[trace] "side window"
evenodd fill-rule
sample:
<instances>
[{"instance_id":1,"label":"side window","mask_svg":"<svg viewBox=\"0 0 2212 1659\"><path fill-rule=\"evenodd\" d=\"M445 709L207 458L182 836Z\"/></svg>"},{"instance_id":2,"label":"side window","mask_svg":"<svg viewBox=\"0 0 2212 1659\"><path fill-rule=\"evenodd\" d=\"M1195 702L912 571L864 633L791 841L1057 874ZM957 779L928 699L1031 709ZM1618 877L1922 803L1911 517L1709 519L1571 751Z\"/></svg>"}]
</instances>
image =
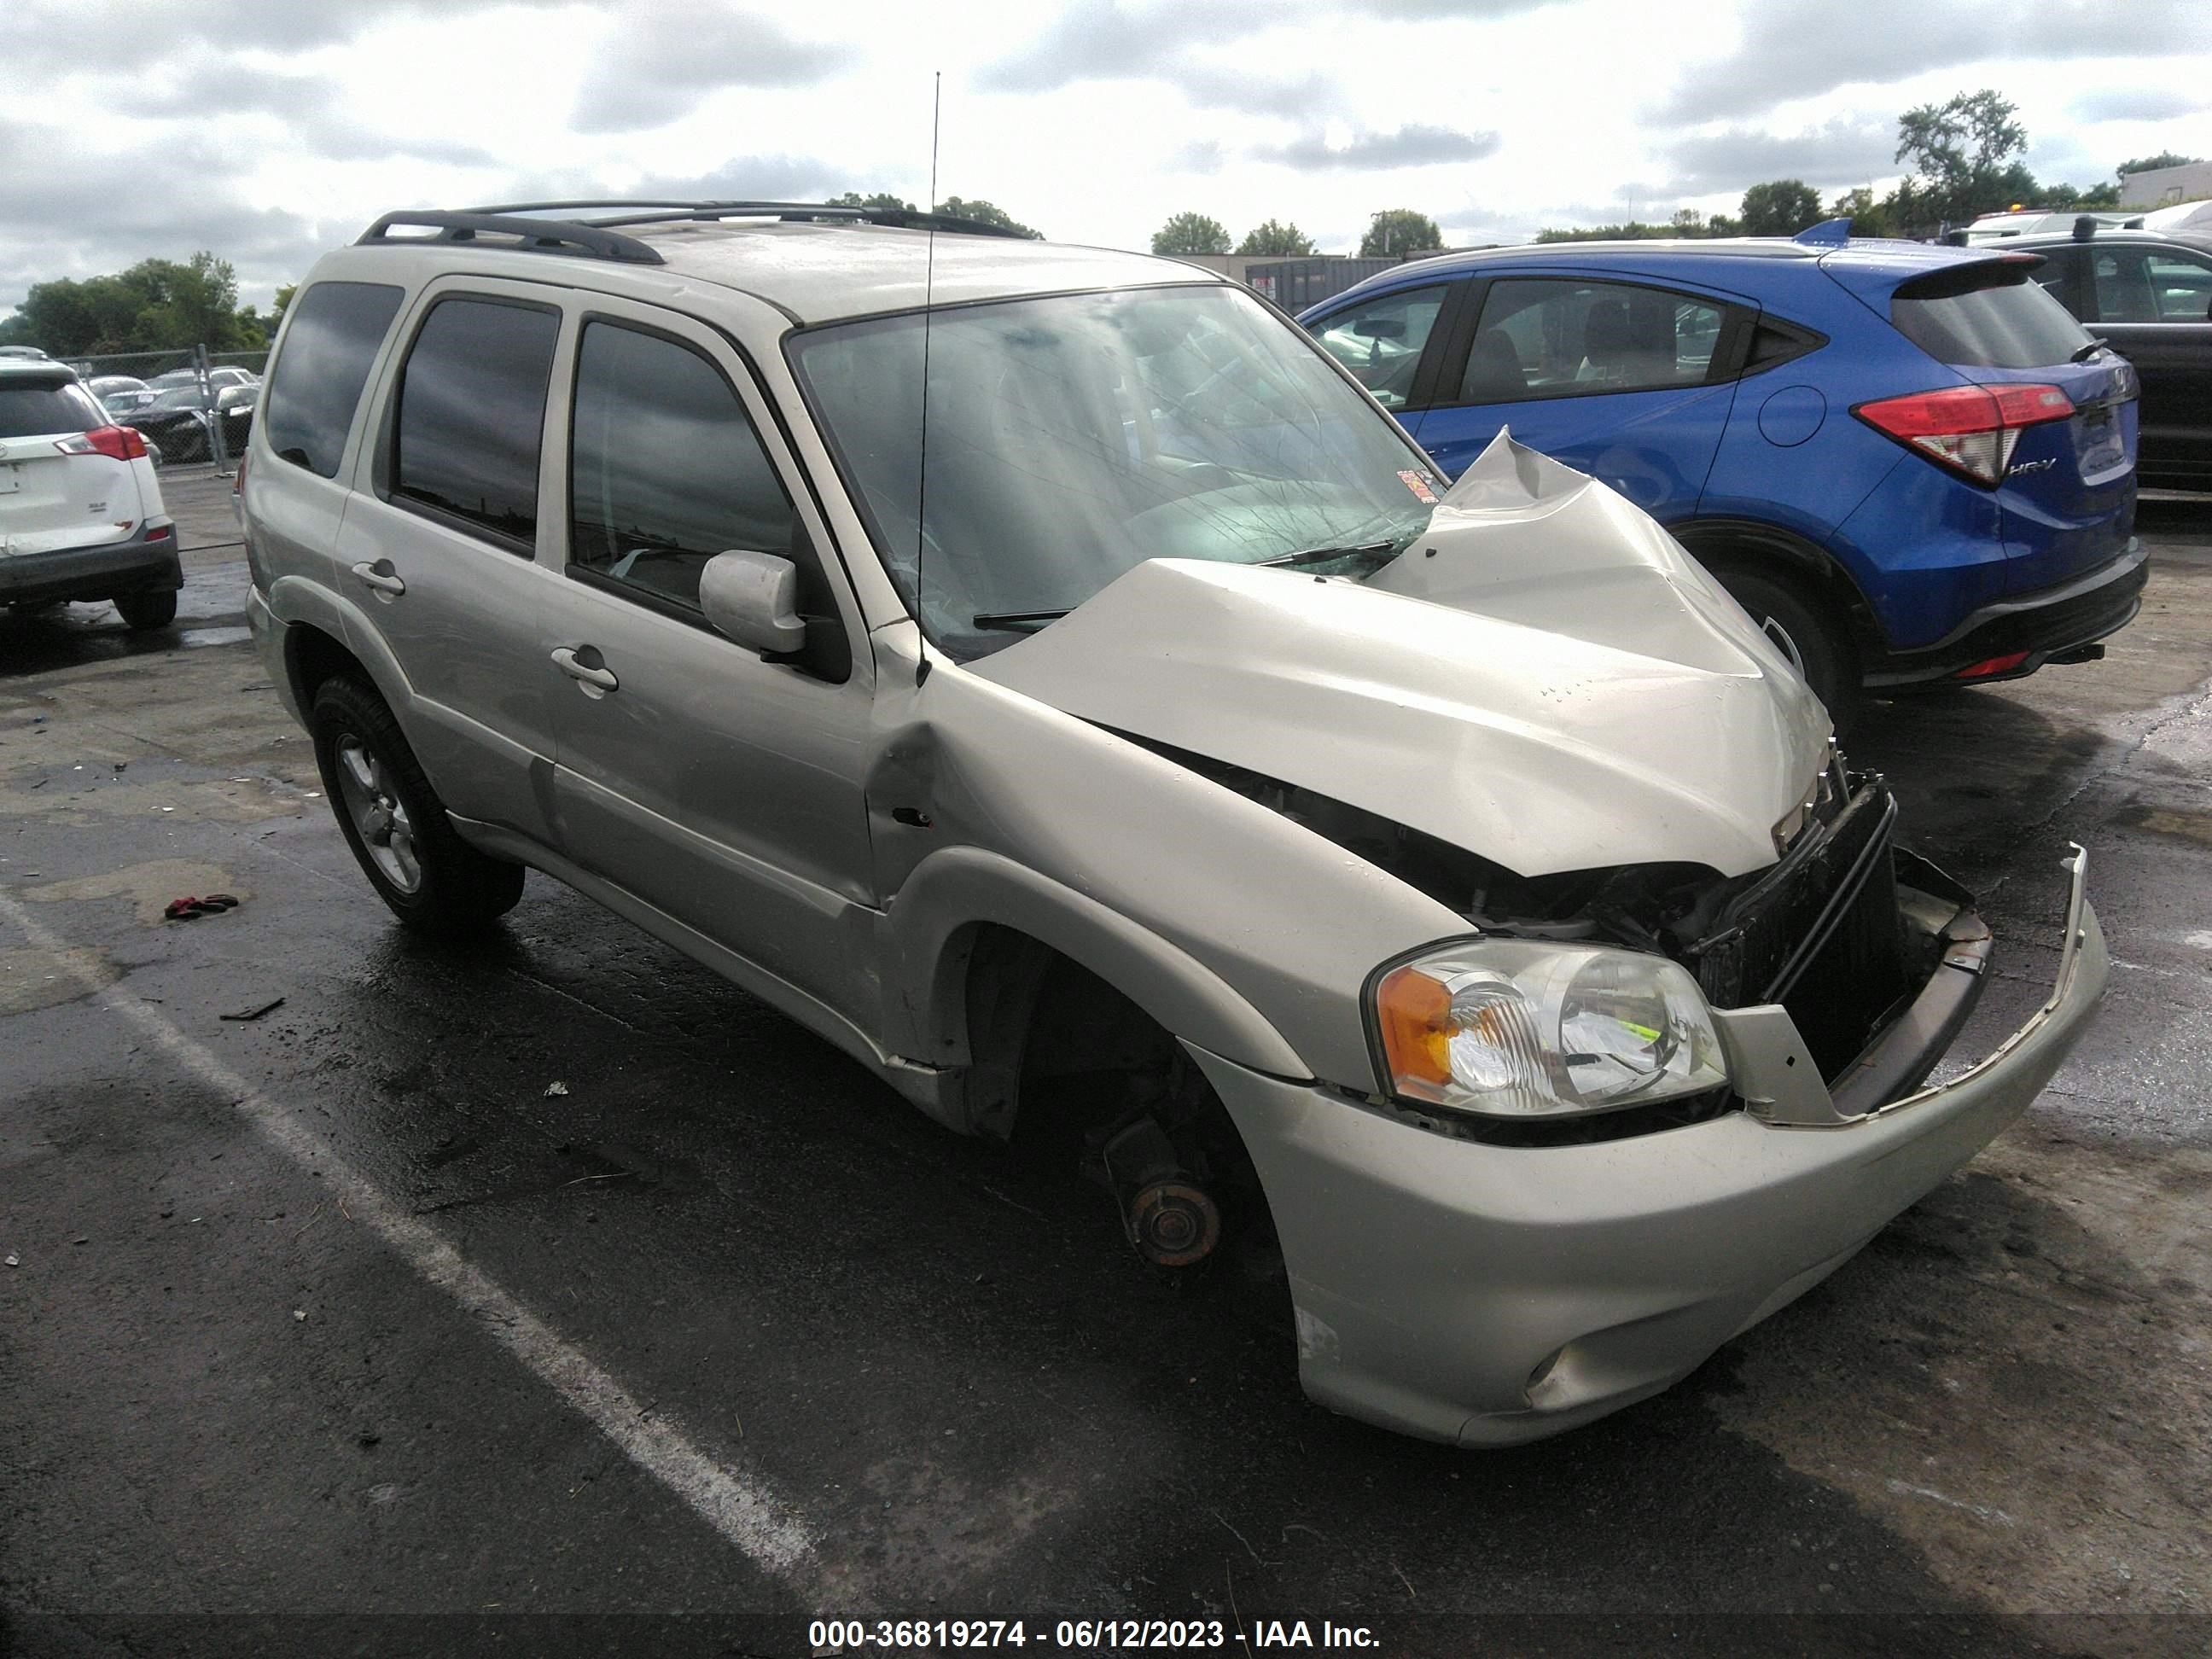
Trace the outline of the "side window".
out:
<instances>
[{"instance_id":1,"label":"side window","mask_svg":"<svg viewBox=\"0 0 2212 1659\"><path fill-rule=\"evenodd\" d=\"M280 459L327 477L335 476L351 423L373 363L404 293L398 286L344 282L316 283L297 296L283 351L271 373L264 422L271 449Z\"/></svg>"},{"instance_id":2,"label":"side window","mask_svg":"<svg viewBox=\"0 0 2212 1659\"><path fill-rule=\"evenodd\" d=\"M438 301L418 331L402 370L393 432L391 489L394 497L463 522L527 556L532 550L538 516L538 470L552 357L561 321L556 312L489 299L457 298Z\"/></svg>"},{"instance_id":3,"label":"side window","mask_svg":"<svg viewBox=\"0 0 2212 1659\"><path fill-rule=\"evenodd\" d=\"M2145 323L2160 320L2148 277L2143 251L2136 248L2112 247L2093 250L2093 270L2099 319L2105 322Z\"/></svg>"},{"instance_id":4,"label":"side window","mask_svg":"<svg viewBox=\"0 0 2212 1659\"><path fill-rule=\"evenodd\" d=\"M2212 260L2178 251L2156 251L2147 253L2145 266L2160 320L2173 322L2204 322L2212 319Z\"/></svg>"},{"instance_id":5,"label":"side window","mask_svg":"<svg viewBox=\"0 0 2212 1659\"><path fill-rule=\"evenodd\" d=\"M1707 378L1726 308L1680 295L1631 285L1563 279L1516 278L1493 282L1486 296L1461 388L1460 402L1484 403L1596 392L1623 392L1702 384Z\"/></svg>"},{"instance_id":6,"label":"side window","mask_svg":"<svg viewBox=\"0 0 2212 1659\"><path fill-rule=\"evenodd\" d=\"M747 550L793 557L794 510L738 396L717 368L691 349L665 337L604 322L586 325L578 356L571 440L570 561L603 578L696 611L701 573L708 559L726 550Z\"/></svg>"},{"instance_id":7,"label":"side window","mask_svg":"<svg viewBox=\"0 0 2212 1659\"><path fill-rule=\"evenodd\" d=\"M1354 375L1387 409L1407 407L1421 356L1444 302L1447 288L1437 286L1381 295L1325 320L1317 337L1319 343Z\"/></svg>"}]
</instances>

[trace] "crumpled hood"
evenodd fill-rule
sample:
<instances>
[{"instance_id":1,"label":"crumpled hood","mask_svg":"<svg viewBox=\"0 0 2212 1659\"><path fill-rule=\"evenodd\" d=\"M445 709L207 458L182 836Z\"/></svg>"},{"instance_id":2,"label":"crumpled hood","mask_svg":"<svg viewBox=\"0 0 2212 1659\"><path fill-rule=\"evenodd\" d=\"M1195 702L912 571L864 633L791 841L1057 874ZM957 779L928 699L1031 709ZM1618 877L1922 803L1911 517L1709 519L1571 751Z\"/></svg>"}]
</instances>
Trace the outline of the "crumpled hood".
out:
<instances>
[{"instance_id":1,"label":"crumpled hood","mask_svg":"<svg viewBox=\"0 0 2212 1659\"><path fill-rule=\"evenodd\" d=\"M1272 776L1400 822L1528 876L1630 863L1685 860L1738 875L1774 861L1773 826L1805 798L1825 761L1829 721L1817 700L1758 628L1654 521L1613 490L1501 434L1441 501L1428 532L1366 581L1206 561L1152 560L1130 571L1047 629L972 665L969 671L1086 720Z\"/></svg>"}]
</instances>

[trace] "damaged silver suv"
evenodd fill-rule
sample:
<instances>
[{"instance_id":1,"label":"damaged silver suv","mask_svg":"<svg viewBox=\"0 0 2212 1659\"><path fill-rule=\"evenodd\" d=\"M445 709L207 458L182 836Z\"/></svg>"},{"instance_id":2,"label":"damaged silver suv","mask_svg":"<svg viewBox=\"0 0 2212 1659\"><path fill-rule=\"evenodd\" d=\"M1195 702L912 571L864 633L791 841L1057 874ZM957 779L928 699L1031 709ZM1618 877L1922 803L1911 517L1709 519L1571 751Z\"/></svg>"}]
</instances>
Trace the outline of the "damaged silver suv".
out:
<instances>
[{"instance_id":1,"label":"damaged silver suv","mask_svg":"<svg viewBox=\"0 0 2212 1659\"><path fill-rule=\"evenodd\" d=\"M1654 1393L1824 1277L2024 1110L2084 1029L2108 969L2078 850L2057 981L2047 1004L1984 1060L1927 1086L1984 981L1993 946L1966 891L1898 844L1892 796L1834 752L1825 714L1785 659L1654 522L1609 489L1503 438L1447 492L1402 430L1326 355L1247 289L1176 262L1001 238L914 216L777 204L550 204L388 216L318 265L289 310L242 485L257 639L316 749L338 823L375 890L408 926L441 933L484 925L516 902L526 865L569 884L817 1030L952 1129L1003 1137L1043 1122L1116 1195L1131 1244L1164 1270L1198 1270L1239 1234L1279 1246L1305 1389L1324 1405L1417 1435L1489 1445L1552 1434Z\"/></svg>"}]
</instances>

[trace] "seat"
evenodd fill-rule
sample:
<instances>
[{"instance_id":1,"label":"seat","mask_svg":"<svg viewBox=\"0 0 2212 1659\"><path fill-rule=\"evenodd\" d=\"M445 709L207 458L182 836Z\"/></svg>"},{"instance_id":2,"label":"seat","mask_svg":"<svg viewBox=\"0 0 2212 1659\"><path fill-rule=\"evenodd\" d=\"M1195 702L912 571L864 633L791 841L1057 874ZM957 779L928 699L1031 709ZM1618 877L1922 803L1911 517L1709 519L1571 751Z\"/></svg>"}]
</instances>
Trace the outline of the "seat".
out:
<instances>
[{"instance_id":1,"label":"seat","mask_svg":"<svg viewBox=\"0 0 2212 1659\"><path fill-rule=\"evenodd\" d=\"M1483 329L1475 337L1462 382L1459 401L1474 403L1515 401L1525 396L1528 387L1527 374L1513 342L1501 327Z\"/></svg>"},{"instance_id":2,"label":"seat","mask_svg":"<svg viewBox=\"0 0 2212 1659\"><path fill-rule=\"evenodd\" d=\"M1626 359L1631 345L1631 328L1628 307L1623 301L1601 299L1592 303L1584 319L1583 359L1574 378L1579 382L1610 382L1624 379Z\"/></svg>"}]
</instances>

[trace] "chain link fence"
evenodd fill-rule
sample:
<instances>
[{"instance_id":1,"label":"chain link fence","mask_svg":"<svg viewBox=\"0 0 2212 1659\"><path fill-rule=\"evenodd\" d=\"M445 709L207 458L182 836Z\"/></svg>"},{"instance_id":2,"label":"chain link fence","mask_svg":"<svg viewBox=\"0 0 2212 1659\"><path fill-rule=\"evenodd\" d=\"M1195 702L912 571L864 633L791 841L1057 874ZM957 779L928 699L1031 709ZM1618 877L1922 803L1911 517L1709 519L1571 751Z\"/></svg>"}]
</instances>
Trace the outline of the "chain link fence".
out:
<instances>
[{"instance_id":1,"label":"chain link fence","mask_svg":"<svg viewBox=\"0 0 2212 1659\"><path fill-rule=\"evenodd\" d=\"M222 474L234 466L251 431L269 353L265 350L218 352L196 347L173 350L66 357L65 361L115 422L139 429L160 466L208 465Z\"/></svg>"}]
</instances>

